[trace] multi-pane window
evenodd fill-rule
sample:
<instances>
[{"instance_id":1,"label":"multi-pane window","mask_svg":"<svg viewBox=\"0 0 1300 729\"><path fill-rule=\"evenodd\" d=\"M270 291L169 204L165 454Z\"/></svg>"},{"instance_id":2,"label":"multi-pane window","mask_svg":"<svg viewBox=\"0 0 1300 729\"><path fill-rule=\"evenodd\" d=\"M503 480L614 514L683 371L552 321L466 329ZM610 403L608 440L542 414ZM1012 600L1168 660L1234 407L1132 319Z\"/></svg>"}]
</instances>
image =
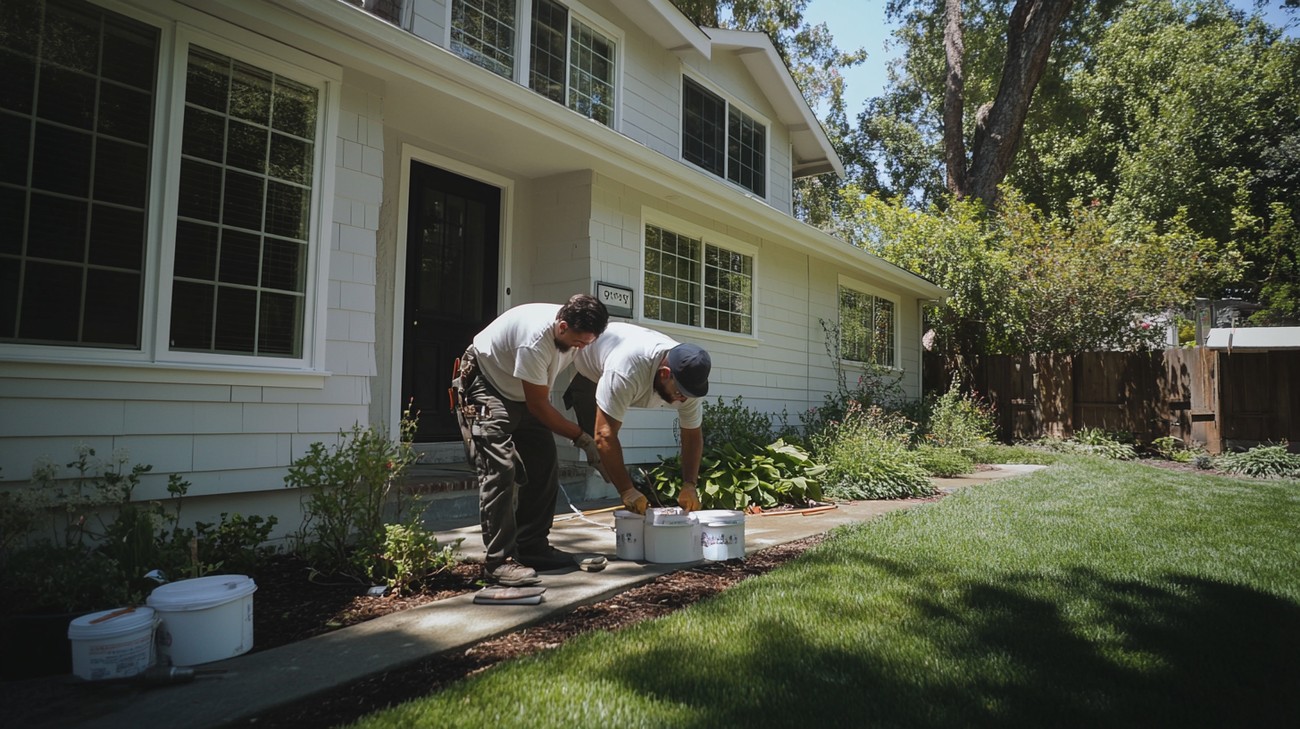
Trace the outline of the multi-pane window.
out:
<instances>
[{"instance_id":1,"label":"multi-pane window","mask_svg":"<svg viewBox=\"0 0 1300 729\"><path fill-rule=\"evenodd\" d=\"M683 158L715 175L729 180L762 197L766 195L766 160L767 138L765 126L688 77L683 77L683 93L682 152Z\"/></svg>"},{"instance_id":2,"label":"multi-pane window","mask_svg":"<svg viewBox=\"0 0 1300 729\"><path fill-rule=\"evenodd\" d=\"M0 288L0 342L138 348L141 344L150 161L159 39L158 30L85 3L6 2L0 5L0 76Z\"/></svg>"},{"instance_id":3,"label":"multi-pane window","mask_svg":"<svg viewBox=\"0 0 1300 729\"><path fill-rule=\"evenodd\" d=\"M644 316L649 319L742 334L753 334L753 257L730 250L696 238L680 234L655 225L646 225Z\"/></svg>"},{"instance_id":4,"label":"multi-pane window","mask_svg":"<svg viewBox=\"0 0 1300 729\"><path fill-rule=\"evenodd\" d=\"M301 356L307 255L315 146L317 90L223 55L192 46L187 70L170 341L172 349L292 357Z\"/></svg>"},{"instance_id":5,"label":"multi-pane window","mask_svg":"<svg viewBox=\"0 0 1300 729\"><path fill-rule=\"evenodd\" d=\"M867 363L887 367L896 367L895 337L896 329L896 307L892 300L840 286L839 291L840 357L844 360Z\"/></svg>"},{"instance_id":6,"label":"multi-pane window","mask_svg":"<svg viewBox=\"0 0 1300 729\"><path fill-rule=\"evenodd\" d=\"M572 18L567 8L551 0L534 0L533 5L529 83L532 90L606 125L612 125L614 120L614 88L615 46L613 41L576 18Z\"/></svg>"},{"instance_id":7,"label":"multi-pane window","mask_svg":"<svg viewBox=\"0 0 1300 729\"><path fill-rule=\"evenodd\" d=\"M451 50L458 55L505 78L513 78L515 69L515 35L517 24L516 0L453 0L451 24Z\"/></svg>"},{"instance_id":8,"label":"multi-pane window","mask_svg":"<svg viewBox=\"0 0 1300 729\"><path fill-rule=\"evenodd\" d=\"M0 2L0 261L0 342L9 345L54 345L250 356L302 359L306 349L310 240L317 234L311 223L319 154L318 125L324 82L309 85L224 53L188 43L189 32L178 33L174 47L183 60L180 97L159 118L179 120L182 132L178 145L155 147L158 89L170 86L173 58L164 55L158 28L80 0L56 2ZM162 190L176 191L176 217L160 222ZM150 260L169 261L171 269L148 270Z\"/></svg>"}]
</instances>

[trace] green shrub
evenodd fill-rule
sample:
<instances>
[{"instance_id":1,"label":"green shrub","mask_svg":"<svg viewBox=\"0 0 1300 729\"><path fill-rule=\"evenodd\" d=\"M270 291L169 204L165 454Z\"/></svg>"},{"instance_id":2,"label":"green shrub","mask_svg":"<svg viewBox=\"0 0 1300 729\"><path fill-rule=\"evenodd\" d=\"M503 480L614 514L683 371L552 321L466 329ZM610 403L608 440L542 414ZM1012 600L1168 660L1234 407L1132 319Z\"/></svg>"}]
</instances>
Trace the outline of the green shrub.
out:
<instances>
[{"instance_id":1,"label":"green shrub","mask_svg":"<svg viewBox=\"0 0 1300 729\"><path fill-rule=\"evenodd\" d=\"M292 463L284 480L286 487L300 489L305 520L298 535L301 551L317 571L377 582L387 579L388 564L382 557L387 536L386 523L403 521L411 505L402 503L401 489L395 488L406 469L419 458L411 444L417 422L409 411L403 414L399 439L393 440L381 429L356 425L348 432L340 431L338 443L330 448L319 442L313 443L306 454Z\"/></svg>"},{"instance_id":2,"label":"green shrub","mask_svg":"<svg viewBox=\"0 0 1300 729\"><path fill-rule=\"evenodd\" d=\"M1122 441L1124 434L1113 434L1103 430L1094 428L1083 428L1076 432L1073 438L1063 440L1049 437L1035 441L1035 445L1055 452L1094 455L1115 460L1130 460L1136 458L1136 451L1130 443Z\"/></svg>"},{"instance_id":3,"label":"green shrub","mask_svg":"<svg viewBox=\"0 0 1300 729\"><path fill-rule=\"evenodd\" d=\"M923 424L923 442L937 447L967 451L993 442L996 431L996 420L992 407L984 403L977 397L962 393L955 380L947 392L935 399L928 409L926 418Z\"/></svg>"},{"instance_id":4,"label":"green shrub","mask_svg":"<svg viewBox=\"0 0 1300 729\"><path fill-rule=\"evenodd\" d=\"M1293 454L1288 451L1287 444L1260 445L1243 452L1224 454L1217 459L1217 467L1230 473L1263 478L1300 478L1300 454Z\"/></svg>"},{"instance_id":5,"label":"green shrub","mask_svg":"<svg viewBox=\"0 0 1300 729\"><path fill-rule=\"evenodd\" d=\"M702 426L705 450L718 449L729 443L742 452L757 452L773 440L771 416L744 405L742 396L737 396L727 405L720 396L715 403L704 401Z\"/></svg>"},{"instance_id":6,"label":"green shrub","mask_svg":"<svg viewBox=\"0 0 1300 729\"><path fill-rule=\"evenodd\" d=\"M1197 450L1186 447L1181 439L1170 436L1165 436L1153 440L1150 447L1153 453L1168 460L1180 463L1191 463L1197 455Z\"/></svg>"},{"instance_id":7,"label":"green shrub","mask_svg":"<svg viewBox=\"0 0 1300 729\"><path fill-rule=\"evenodd\" d=\"M415 520L408 524L385 524L385 536L382 557L387 566L384 575L386 584L401 596L416 591L431 577L454 566L461 538L453 544L440 546L435 534L429 531Z\"/></svg>"},{"instance_id":8,"label":"green shrub","mask_svg":"<svg viewBox=\"0 0 1300 729\"><path fill-rule=\"evenodd\" d=\"M974 449L966 449L946 448L922 444L913 451L913 456L917 464L930 476L943 477L951 477L972 472L975 466L972 456L967 455L968 452L974 453Z\"/></svg>"},{"instance_id":9,"label":"green shrub","mask_svg":"<svg viewBox=\"0 0 1300 729\"><path fill-rule=\"evenodd\" d=\"M827 467L825 493L836 498L855 499L901 498L932 495L935 490L926 472L908 449L914 427L913 423L897 413L891 413L878 406L864 408L856 403L849 403L843 421L831 424L813 438L815 458Z\"/></svg>"},{"instance_id":10,"label":"green shrub","mask_svg":"<svg viewBox=\"0 0 1300 729\"><path fill-rule=\"evenodd\" d=\"M169 474L167 488L171 501L133 502L134 491L151 467L142 463L127 467L129 459L124 451L115 452L109 461L97 460L94 449L84 445L77 447L77 459L61 467L43 456L33 466L30 487L9 492L0 500L0 522L6 530L0 551L0 590L22 598L8 601L0 611L83 612L141 603L157 583L144 575L157 571L169 579L196 577L220 570L228 571L250 564L250 559L270 550L265 544L276 519L234 517L216 527L198 521L195 528L181 528L181 504L190 484L177 474ZM74 472L71 478L62 478L64 467Z\"/></svg>"},{"instance_id":11,"label":"green shrub","mask_svg":"<svg viewBox=\"0 0 1300 729\"><path fill-rule=\"evenodd\" d=\"M698 490L702 506L707 509L741 509L754 504L768 509L782 504L805 506L822 496L820 477L826 468L815 463L805 449L778 439L755 453L746 453L728 443L720 447L706 450L701 459ZM674 503L681 487L679 459L675 456L664 460L645 474L647 482L664 501Z\"/></svg>"}]
</instances>

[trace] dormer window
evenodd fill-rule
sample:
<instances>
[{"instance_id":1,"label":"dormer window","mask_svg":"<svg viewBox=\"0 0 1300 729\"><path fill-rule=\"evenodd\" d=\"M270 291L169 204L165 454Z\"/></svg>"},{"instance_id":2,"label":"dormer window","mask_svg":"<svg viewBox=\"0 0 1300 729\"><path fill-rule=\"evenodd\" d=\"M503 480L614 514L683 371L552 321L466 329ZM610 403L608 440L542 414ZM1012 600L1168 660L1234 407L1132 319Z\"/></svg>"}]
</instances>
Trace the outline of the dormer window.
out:
<instances>
[{"instance_id":1,"label":"dormer window","mask_svg":"<svg viewBox=\"0 0 1300 729\"><path fill-rule=\"evenodd\" d=\"M682 155L684 159L761 197L766 197L766 129L764 125L688 77L683 77L683 94Z\"/></svg>"}]
</instances>

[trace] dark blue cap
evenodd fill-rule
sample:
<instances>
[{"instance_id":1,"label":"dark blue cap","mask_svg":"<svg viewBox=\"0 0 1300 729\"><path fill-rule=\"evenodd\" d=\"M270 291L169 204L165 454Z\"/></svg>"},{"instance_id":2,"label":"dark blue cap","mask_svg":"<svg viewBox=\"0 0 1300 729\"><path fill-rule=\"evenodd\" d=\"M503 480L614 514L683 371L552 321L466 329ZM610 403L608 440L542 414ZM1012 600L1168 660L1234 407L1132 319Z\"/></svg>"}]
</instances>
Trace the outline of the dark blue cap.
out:
<instances>
[{"instance_id":1,"label":"dark blue cap","mask_svg":"<svg viewBox=\"0 0 1300 729\"><path fill-rule=\"evenodd\" d=\"M697 345L687 343L678 345L669 351L667 357L668 363L673 379L682 393L688 397L699 398L707 395L709 385L708 380L711 369L711 359L708 353Z\"/></svg>"}]
</instances>

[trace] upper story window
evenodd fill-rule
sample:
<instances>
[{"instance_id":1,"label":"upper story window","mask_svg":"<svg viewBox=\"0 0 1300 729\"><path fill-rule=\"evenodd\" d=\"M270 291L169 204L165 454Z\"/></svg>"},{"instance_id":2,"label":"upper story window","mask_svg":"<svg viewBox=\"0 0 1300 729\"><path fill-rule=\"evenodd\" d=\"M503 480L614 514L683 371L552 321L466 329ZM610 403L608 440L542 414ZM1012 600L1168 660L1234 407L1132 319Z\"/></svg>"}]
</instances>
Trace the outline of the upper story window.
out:
<instances>
[{"instance_id":1,"label":"upper story window","mask_svg":"<svg viewBox=\"0 0 1300 729\"><path fill-rule=\"evenodd\" d=\"M568 9L552 0L534 0L532 7L532 36L529 83L532 90L610 127L614 124L615 44L611 39L575 17L571 17Z\"/></svg>"},{"instance_id":2,"label":"upper story window","mask_svg":"<svg viewBox=\"0 0 1300 729\"><path fill-rule=\"evenodd\" d=\"M615 40L578 16L567 6L555 0L452 0L450 45L454 53L505 78L524 83L532 90L585 116L608 126L614 126L617 58ZM526 49L517 48L520 27L529 27Z\"/></svg>"},{"instance_id":3,"label":"upper story window","mask_svg":"<svg viewBox=\"0 0 1300 729\"><path fill-rule=\"evenodd\" d=\"M513 78L515 71L515 39L517 24L517 0L453 0L451 23L451 50L462 57L503 77Z\"/></svg>"},{"instance_id":4,"label":"upper story window","mask_svg":"<svg viewBox=\"0 0 1300 729\"><path fill-rule=\"evenodd\" d=\"M740 334L753 334L753 256L704 240L648 223L645 230L644 316L649 319Z\"/></svg>"},{"instance_id":5,"label":"upper story window","mask_svg":"<svg viewBox=\"0 0 1300 729\"><path fill-rule=\"evenodd\" d=\"M761 197L766 197L767 130L765 126L690 78L684 76L682 103L682 157L717 176L729 180Z\"/></svg>"},{"instance_id":6,"label":"upper story window","mask_svg":"<svg viewBox=\"0 0 1300 729\"><path fill-rule=\"evenodd\" d=\"M244 49L182 28L175 44L162 42L160 29L83 1L62 2L9 4L4 23L16 32L0 35L8 73L0 101L0 133L6 139L0 159L0 342L16 345L54 345L116 349L147 357L214 362L212 354L305 361L312 264L320 255L312 214L316 210L325 79L297 68ZM173 67L181 69L181 98L160 117L182 131L179 146L163 148L153 124L159 89L170 85ZM175 191L175 208L164 202L168 191ZM179 62L161 50L175 46Z\"/></svg>"},{"instance_id":7,"label":"upper story window","mask_svg":"<svg viewBox=\"0 0 1300 729\"><path fill-rule=\"evenodd\" d=\"M843 285L839 286L840 357L845 360L878 365L885 367L897 367L896 349L897 313L895 301Z\"/></svg>"}]
</instances>

